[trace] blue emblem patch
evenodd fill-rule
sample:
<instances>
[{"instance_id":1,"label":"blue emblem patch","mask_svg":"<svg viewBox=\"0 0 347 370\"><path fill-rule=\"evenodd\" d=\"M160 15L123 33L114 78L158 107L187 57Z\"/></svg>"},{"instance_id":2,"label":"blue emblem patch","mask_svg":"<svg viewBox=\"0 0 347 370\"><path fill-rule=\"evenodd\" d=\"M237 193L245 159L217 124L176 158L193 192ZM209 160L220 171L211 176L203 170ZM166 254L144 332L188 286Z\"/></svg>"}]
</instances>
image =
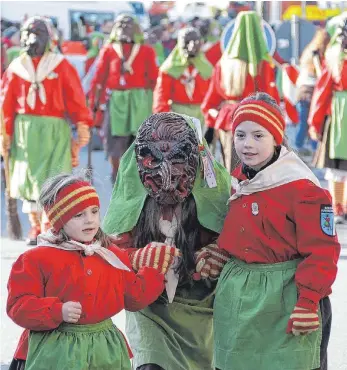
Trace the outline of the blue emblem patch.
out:
<instances>
[{"instance_id":1,"label":"blue emblem patch","mask_svg":"<svg viewBox=\"0 0 347 370\"><path fill-rule=\"evenodd\" d=\"M320 210L320 223L321 229L323 233L329 236L334 236L336 235L336 231L334 219L334 214L333 209L331 205L321 205Z\"/></svg>"}]
</instances>

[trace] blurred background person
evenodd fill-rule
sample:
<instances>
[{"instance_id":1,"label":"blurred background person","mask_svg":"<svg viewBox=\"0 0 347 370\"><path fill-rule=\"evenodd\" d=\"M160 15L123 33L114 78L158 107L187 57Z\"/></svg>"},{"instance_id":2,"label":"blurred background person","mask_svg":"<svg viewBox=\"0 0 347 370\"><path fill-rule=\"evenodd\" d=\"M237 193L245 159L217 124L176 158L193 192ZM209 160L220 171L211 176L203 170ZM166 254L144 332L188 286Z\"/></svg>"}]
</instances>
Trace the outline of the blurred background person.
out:
<instances>
[{"instance_id":1,"label":"blurred background person","mask_svg":"<svg viewBox=\"0 0 347 370\"><path fill-rule=\"evenodd\" d=\"M311 157L317 146L317 142L309 138L309 149L304 146L307 138L308 128L308 124L307 120L312 99L313 91L317 81L317 77L319 77L325 64L324 55L326 48L330 40L329 34L323 29L318 29L313 39L306 47L301 55L299 67L299 76L296 83L296 86L298 90L297 102L296 107L298 112L299 120L295 137L295 147L301 157Z\"/></svg>"},{"instance_id":2,"label":"blurred background person","mask_svg":"<svg viewBox=\"0 0 347 370\"><path fill-rule=\"evenodd\" d=\"M308 120L310 125L309 132L312 139L319 139L320 143L315 160L315 164L320 168L327 168L325 175L325 179L329 181L329 189L332 196L335 218L336 223L344 223L347 212L347 15L346 18L342 19L333 36L330 43L327 48L325 56L325 66L320 77L319 77L313 93L312 102ZM325 119L327 115L331 115L331 119Z\"/></svg>"},{"instance_id":3,"label":"blurred background person","mask_svg":"<svg viewBox=\"0 0 347 370\"><path fill-rule=\"evenodd\" d=\"M180 30L178 34L178 42L174 49L160 68L157 83L154 91L153 102L153 113L167 112L172 111L177 113L186 114L198 118L203 125L204 117L201 110L201 104L208 88L213 68L206 58L201 49L203 43L199 30L192 27L187 27Z\"/></svg>"}]
</instances>

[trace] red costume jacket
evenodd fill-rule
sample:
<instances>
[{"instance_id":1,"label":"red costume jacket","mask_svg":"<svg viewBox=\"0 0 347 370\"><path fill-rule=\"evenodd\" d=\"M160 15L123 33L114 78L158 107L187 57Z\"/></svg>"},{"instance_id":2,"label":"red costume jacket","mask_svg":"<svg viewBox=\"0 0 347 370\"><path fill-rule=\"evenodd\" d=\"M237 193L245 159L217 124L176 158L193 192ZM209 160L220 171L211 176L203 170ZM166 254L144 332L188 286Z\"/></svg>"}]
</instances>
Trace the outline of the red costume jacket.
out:
<instances>
[{"instance_id":1,"label":"red costume jacket","mask_svg":"<svg viewBox=\"0 0 347 370\"><path fill-rule=\"evenodd\" d=\"M275 83L275 69L267 62L263 60L260 73L254 79L248 74L246 78L245 88L241 96L228 96L223 89L221 82L221 68L220 63L217 64L214 70L210 85L202 104L201 108L205 118L205 124L209 127L213 127L217 129L221 129L227 131L231 130L231 116L235 108L235 104L231 104L226 101L233 101L237 102L257 91L262 91L267 93L273 97L279 103L279 95ZM210 108L220 110L217 118L212 117L209 113Z\"/></svg>"},{"instance_id":2,"label":"red costume jacket","mask_svg":"<svg viewBox=\"0 0 347 370\"><path fill-rule=\"evenodd\" d=\"M90 106L93 107L95 103L96 86L100 85L102 89L100 93L100 104L104 104L107 99L106 91L109 90L149 89L153 89L156 83L158 72L158 68L156 64L156 55L154 49L148 45L141 45L139 51L132 64L133 74L126 72L124 76L125 80L125 85L120 85L121 69L121 60L120 58L114 49L112 44L108 44L101 49L98 60L95 74L91 83L91 90L89 95L90 99ZM122 44L124 56L126 60L129 58L133 45L131 44Z\"/></svg>"},{"instance_id":3,"label":"red costume jacket","mask_svg":"<svg viewBox=\"0 0 347 370\"><path fill-rule=\"evenodd\" d=\"M298 180L272 189L255 193L238 198L230 202L230 209L225 221L223 229L217 242L220 248L227 250L233 256L248 263L254 263L271 264L299 258L304 258L298 266L295 277L298 293L298 306L316 309L320 300L331 293L331 287L336 277L337 271L337 263L341 248L336 235L330 236L324 233L321 228L321 205L331 205L331 197L328 191L318 187L308 180ZM246 179L239 166L232 174L241 181ZM252 206L255 202L258 206L259 214L252 214Z\"/></svg>"},{"instance_id":4,"label":"red costume jacket","mask_svg":"<svg viewBox=\"0 0 347 370\"><path fill-rule=\"evenodd\" d=\"M323 127L325 116L330 114L330 108L334 91L347 91L347 59L343 63L340 80L336 81L332 76L332 75L326 67L323 70L322 74L319 78L316 84L313 95L312 99L308 121L309 125L312 125L316 130L319 134L323 131Z\"/></svg>"},{"instance_id":5,"label":"red costume jacket","mask_svg":"<svg viewBox=\"0 0 347 370\"><path fill-rule=\"evenodd\" d=\"M92 127L93 123L90 111L87 106L85 97L77 70L65 59L49 74L53 77L48 77L42 82L45 89L47 102L44 105L37 96L35 108L31 109L27 104L26 99L31 83L26 81L7 69L4 74L2 79L1 98L6 130L7 134L12 136L14 128L15 118L17 114L22 114L65 118L67 114L71 119L73 123L82 122ZM36 69L41 58L34 58L33 63Z\"/></svg>"},{"instance_id":6,"label":"red costume jacket","mask_svg":"<svg viewBox=\"0 0 347 370\"><path fill-rule=\"evenodd\" d=\"M145 267L136 274L132 271L126 271L115 268L98 255L84 256L82 252L76 251L69 251L48 247L37 247L22 254L14 264L11 271L8 283L7 313L16 324L27 329L22 336L14 357L18 359L25 359L27 354L29 330L42 331L55 329L63 322L62 313L63 302L73 301L80 302L82 307L82 315L77 324L94 324L110 318L124 309L131 311L137 311L147 306L157 299L164 289L164 276L154 269ZM131 269L128 254L115 246L111 246L110 250L115 254Z\"/></svg>"},{"instance_id":7,"label":"red costume jacket","mask_svg":"<svg viewBox=\"0 0 347 370\"><path fill-rule=\"evenodd\" d=\"M170 101L179 104L196 105L201 104L209 85L210 79L204 80L199 73L195 78L195 88L192 99L188 98L183 82L186 77L182 76L177 80L165 72L159 71L159 74L153 97L153 113L166 112L170 111ZM189 66L190 73L194 68L193 66Z\"/></svg>"}]
</instances>

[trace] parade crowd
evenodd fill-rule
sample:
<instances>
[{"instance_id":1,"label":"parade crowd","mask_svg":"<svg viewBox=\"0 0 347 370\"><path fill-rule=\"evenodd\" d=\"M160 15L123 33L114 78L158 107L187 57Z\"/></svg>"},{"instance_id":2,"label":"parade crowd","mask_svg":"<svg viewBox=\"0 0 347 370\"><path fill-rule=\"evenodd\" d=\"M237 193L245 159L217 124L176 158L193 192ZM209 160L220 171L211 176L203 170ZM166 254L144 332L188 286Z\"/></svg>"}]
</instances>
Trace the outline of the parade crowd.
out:
<instances>
[{"instance_id":1,"label":"parade crowd","mask_svg":"<svg viewBox=\"0 0 347 370\"><path fill-rule=\"evenodd\" d=\"M277 81L282 60L269 54L259 15L253 11L241 11L236 18L233 32L224 51L220 45L220 25L214 20L195 18L178 30L176 40L170 44L165 27L158 26L144 33L134 16L121 13L106 32L91 32L83 79L61 51L57 29L48 18L37 16L29 18L17 29L6 33L7 46L3 41L1 92L1 152L8 174L6 181L6 197L21 200L31 226L26 244L36 247L27 250L13 264L8 283L7 313L16 324L24 328L9 370L86 369L186 370L326 370L332 313L329 297L336 275L340 249L335 224L345 222L347 210L347 12L334 26L319 29L302 54L299 64L296 138L292 146L285 136L286 118ZM107 159L111 163L113 190L105 216L101 223L99 197L91 182L71 173L79 164L79 150L90 142L93 126L100 132ZM127 314L125 336L113 323L110 318L124 309ZM329 191L322 186L308 165L326 169ZM16 55L9 61L11 47ZM307 150L312 158L307 162Z\"/></svg>"}]
</instances>

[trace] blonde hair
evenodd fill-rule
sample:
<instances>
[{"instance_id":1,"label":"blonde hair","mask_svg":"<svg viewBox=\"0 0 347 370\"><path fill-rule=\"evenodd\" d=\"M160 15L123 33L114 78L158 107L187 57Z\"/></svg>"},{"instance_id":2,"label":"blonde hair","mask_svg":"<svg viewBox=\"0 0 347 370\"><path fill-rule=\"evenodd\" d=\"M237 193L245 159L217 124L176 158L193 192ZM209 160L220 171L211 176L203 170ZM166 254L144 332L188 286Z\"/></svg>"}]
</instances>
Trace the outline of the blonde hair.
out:
<instances>
[{"instance_id":1,"label":"blonde hair","mask_svg":"<svg viewBox=\"0 0 347 370\"><path fill-rule=\"evenodd\" d=\"M38 201L40 207L43 211L43 209L51 207L56 201L57 196L60 191L67 186L75 183L89 181L82 177L77 176L70 174L60 174L46 180L43 185L41 191ZM108 248L111 244L115 244L118 237L107 235L100 227L95 236L95 239L99 241L102 247ZM69 240L70 238L63 229L60 229L57 236L58 238L58 244Z\"/></svg>"},{"instance_id":2,"label":"blonde hair","mask_svg":"<svg viewBox=\"0 0 347 370\"><path fill-rule=\"evenodd\" d=\"M245 88L246 80L248 72L248 63L242 60L238 59L230 59L226 57L222 57L221 64L221 83L224 90L227 95L236 97L242 95Z\"/></svg>"},{"instance_id":3,"label":"blonde hair","mask_svg":"<svg viewBox=\"0 0 347 370\"><path fill-rule=\"evenodd\" d=\"M315 34L313 38L303 51L303 52L300 58L300 67L306 67L310 74L315 76L317 75L313 60L313 51L318 51L321 59L324 55L330 40L330 37L327 31L323 29L318 29Z\"/></svg>"}]
</instances>

